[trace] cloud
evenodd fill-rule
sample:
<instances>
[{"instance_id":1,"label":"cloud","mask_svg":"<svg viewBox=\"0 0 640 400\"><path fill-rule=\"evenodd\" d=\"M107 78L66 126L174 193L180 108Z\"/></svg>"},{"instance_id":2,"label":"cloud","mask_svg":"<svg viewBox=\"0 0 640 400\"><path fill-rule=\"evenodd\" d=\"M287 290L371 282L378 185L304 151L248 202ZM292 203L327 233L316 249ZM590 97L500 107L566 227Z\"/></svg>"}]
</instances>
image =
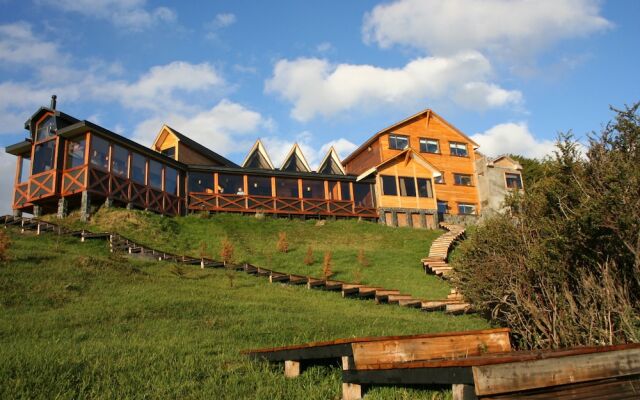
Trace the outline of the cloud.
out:
<instances>
[{"instance_id":1,"label":"cloud","mask_svg":"<svg viewBox=\"0 0 640 400\"><path fill-rule=\"evenodd\" d=\"M526 122L519 122L517 123L505 123L494 126L482 133L478 133L471 136L472 139L480 145L480 151L490 156L497 156L503 154L513 154L522 155L527 157L540 158L552 154L555 147L555 141L537 139L529 130Z\"/></svg>"},{"instance_id":2,"label":"cloud","mask_svg":"<svg viewBox=\"0 0 640 400\"><path fill-rule=\"evenodd\" d=\"M163 124L167 124L192 139L210 149L224 155L245 150L238 146L239 141L246 141L246 135L254 133L269 121L260 114L237 103L224 99L210 109L186 114L171 112L150 118L138 124L134 130L134 140L145 145L151 145L153 141Z\"/></svg>"},{"instance_id":3,"label":"cloud","mask_svg":"<svg viewBox=\"0 0 640 400\"><path fill-rule=\"evenodd\" d=\"M174 22L177 18L175 11L166 7L162 7L150 8L146 6L146 0L40 0L39 3L48 5L64 11L78 13L85 16L93 18L106 20L118 27L131 31L141 31L162 23Z\"/></svg>"},{"instance_id":4,"label":"cloud","mask_svg":"<svg viewBox=\"0 0 640 400\"><path fill-rule=\"evenodd\" d=\"M238 20L235 15L231 13L222 13L216 15L211 21L204 25L207 32L205 36L207 39L216 41L219 39L218 34L219 31L232 25Z\"/></svg>"},{"instance_id":5,"label":"cloud","mask_svg":"<svg viewBox=\"0 0 640 400\"><path fill-rule=\"evenodd\" d=\"M322 144L319 149L312 145L313 134L308 131L303 131L295 136L294 140L274 136L270 136L261 138L266 150L277 169L284 163L284 159L294 144L297 143L301 149L312 170L317 170L321 161L332 146L336 149L341 159L345 157L358 147L355 144L344 138L339 138L326 143Z\"/></svg>"},{"instance_id":6,"label":"cloud","mask_svg":"<svg viewBox=\"0 0 640 400\"><path fill-rule=\"evenodd\" d=\"M411 61L401 68L382 68L370 65L330 64L327 60L314 58L301 58L294 60L280 60L275 65L273 75L265 84L265 92L275 93L293 104L292 117L301 121L307 121L319 115L329 117L344 111L361 108L377 108L384 105L407 105L440 98L449 98L470 109L482 109L507 106L519 103L522 97L519 91L508 91L486 81L492 76L492 66L482 54L469 50L450 57L423 57ZM466 93L474 96L465 97Z\"/></svg>"},{"instance_id":7,"label":"cloud","mask_svg":"<svg viewBox=\"0 0 640 400\"><path fill-rule=\"evenodd\" d=\"M357 145L347 139L343 138L339 138L331 141L323 145L320 150L320 153L323 153L322 157L324 157L331 147L334 147L339 156L341 160L345 158L350 154L357 149Z\"/></svg>"},{"instance_id":8,"label":"cloud","mask_svg":"<svg viewBox=\"0 0 640 400\"><path fill-rule=\"evenodd\" d=\"M50 42L39 40L32 32L31 25L24 21L0 25L0 61L3 64L14 65L44 62L59 62L60 54L57 44Z\"/></svg>"},{"instance_id":9,"label":"cloud","mask_svg":"<svg viewBox=\"0 0 640 400\"><path fill-rule=\"evenodd\" d=\"M316 46L316 51L319 53L326 53L334 50L334 46L329 42L322 42Z\"/></svg>"},{"instance_id":10,"label":"cloud","mask_svg":"<svg viewBox=\"0 0 640 400\"><path fill-rule=\"evenodd\" d=\"M437 55L454 54L465 49L485 50L508 55L519 55L538 51L561 40L586 36L612 27L612 23L600 15L600 0L487 0L483 1L469 0L397 0L387 4L379 5L364 16L363 35L365 42L374 43L383 48L399 45L421 49Z\"/></svg>"},{"instance_id":11,"label":"cloud","mask_svg":"<svg viewBox=\"0 0 640 400\"><path fill-rule=\"evenodd\" d=\"M11 214L12 210L12 200L14 180L14 174L16 166L16 157L5 152L3 148L0 151L0 169L3 173L0 174L0 187L4 188L0 194L0 215Z\"/></svg>"}]
</instances>

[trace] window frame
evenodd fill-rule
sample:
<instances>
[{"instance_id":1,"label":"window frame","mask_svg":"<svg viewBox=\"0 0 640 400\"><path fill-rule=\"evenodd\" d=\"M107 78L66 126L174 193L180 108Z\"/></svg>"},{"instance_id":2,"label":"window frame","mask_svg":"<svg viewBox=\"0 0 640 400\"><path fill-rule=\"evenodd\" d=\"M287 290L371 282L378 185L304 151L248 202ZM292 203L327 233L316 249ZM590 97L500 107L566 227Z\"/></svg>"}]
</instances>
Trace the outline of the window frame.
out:
<instances>
[{"instance_id":1,"label":"window frame","mask_svg":"<svg viewBox=\"0 0 640 400\"><path fill-rule=\"evenodd\" d=\"M273 197L273 184L271 177L267 176L255 175L247 175L247 194L251 196ZM253 192L253 189L262 189L259 185L261 181L268 182L268 194L262 194Z\"/></svg>"},{"instance_id":2,"label":"window frame","mask_svg":"<svg viewBox=\"0 0 640 400\"><path fill-rule=\"evenodd\" d=\"M88 164L93 168L96 168L105 171L110 171L111 163L111 142L108 140L99 136L92 134L90 140L89 139L90 144L88 160ZM106 160L101 164L94 163L92 154L95 145L97 141L104 141L107 145ZM106 168L104 165L106 162Z\"/></svg>"},{"instance_id":3,"label":"window frame","mask_svg":"<svg viewBox=\"0 0 640 400\"><path fill-rule=\"evenodd\" d=\"M389 149L396 150L402 150L400 151L407 149L410 145L410 139L408 135L404 135L396 133L390 133L389 136ZM406 140L406 144L403 148L396 147L397 141L398 138L402 138ZM391 144L394 143L394 145Z\"/></svg>"},{"instance_id":4,"label":"window frame","mask_svg":"<svg viewBox=\"0 0 640 400\"><path fill-rule=\"evenodd\" d=\"M451 156L460 157L464 157L468 158L469 156L469 151L467 143L461 142L450 141L449 144L450 154ZM453 150L455 145L460 145L464 146L465 150L465 154L463 155L458 154L454 154Z\"/></svg>"},{"instance_id":5,"label":"window frame","mask_svg":"<svg viewBox=\"0 0 640 400\"><path fill-rule=\"evenodd\" d=\"M433 198L433 184L432 179L426 178L420 178L416 177L416 188L417 196L420 198ZM428 184L426 185L427 189L427 194L426 196L422 196L420 190L420 186L419 182L420 180L424 180Z\"/></svg>"},{"instance_id":6,"label":"window frame","mask_svg":"<svg viewBox=\"0 0 640 400\"><path fill-rule=\"evenodd\" d=\"M387 196L398 196L398 183L395 175L380 175L380 182L382 195ZM385 182L385 178L388 178L392 180L393 184L393 193L387 193L385 187L386 187Z\"/></svg>"},{"instance_id":7,"label":"window frame","mask_svg":"<svg viewBox=\"0 0 640 400\"><path fill-rule=\"evenodd\" d=\"M41 124L50 119L53 121L53 126L54 132L56 127L56 123L55 116L52 114L45 114L36 124L36 126L34 132L34 144L39 144L56 138L57 136L55 132L52 134L48 136L43 139L40 139L38 135L38 131Z\"/></svg>"},{"instance_id":8,"label":"window frame","mask_svg":"<svg viewBox=\"0 0 640 400\"><path fill-rule=\"evenodd\" d=\"M434 138L430 138L424 137L423 138L419 138L419 147L420 153L433 154L441 154L440 140ZM433 151L428 151L428 142L430 141L435 142L436 146L436 151L432 152ZM423 151L423 140L425 143L425 148Z\"/></svg>"},{"instance_id":9,"label":"window frame","mask_svg":"<svg viewBox=\"0 0 640 400\"><path fill-rule=\"evenodd\" d=\"M457 208L459 216L460 215L477 215L477 208L476 204L470 203L457 203ZM470 213L466 212L461 212L461 207L468 207L472 208L473 212Z\"/></svg>"},{"instance_id":10,"label":"window frame","mask_svg":"<svg viewBox=\"0 0 640 400\"><path fill-rule=\"evenodd\" d=\"M148 159L148 164L147 171L148 169L147 178L147 186L148 186L153 189L164 191L164 166L162 163L152 159ZM152 181L152 167L153 163L155 163L160 166L160 186L155 186L153 182Z\"/></svg>"},{"instance_id":11,"label":"window frame","mask_svg":"<svg viewBox=\"0 0 640 400\"><path fill-rule=\"evenodd\" d=\"M433 178L433 182L434 184L438 184L442 185L446 184L445 177L445 176L443 172L440 176L434 176ZM441 180L439 181L438 182L438 177Z\"/></svg>"},{"instance_id":12,"label":"window frame","mask_svg":"<svg viewBox=\"0 0 640 400\"><path fill-rule=\"evenodd\" d=\"M124 178L129 179L130 175L131 151L125 147L117 144L112 144L110 154L110 164L109 171L116 176L120 178ZM114 169L116 148L119 148L124 150L126 154L125 166L125 170L124 174L116 173Z\"/></svg>"},{"instance_id":13,"label":"window frame","mask_svg":"<svg viewBox=\"0 0 640 400\"><path fill-rule=\"evenodd\" d=\"M215 189L215 193L221 195L246 195L246 192L244 176L243 174L219 173L217 173L217 186ZM226 176L230 176L239 178L239 185L232 185L236 187L230 192L225 192L225 188L221 186L221 178ZM242 191L238 191L239 188Z\"/></svg>"},{"instance_id":14,"label":"window frame","mask_svg":"<svg viewBox=\"0 0 640 400\"><path fill-rule=\"evenodd\" d=\"M417 186L415 178L416 177L398 176L397 179L398 179L398 183L399 195L402 197L417 197ZM413 185L412 190L413 188L413 194L410 194L408 189L406 185L406 181ZM405 183L404 187L401 183L402 179Z\"/></svg>"},{"instance_id":15,"label":"window frame","mask_svg":"<svg viewBox=\"0 0 640 400\"><path fill-rule=\"evenodd\" d=\"M75 137L71 139L66 140L65 147L64 158L63 163L65 171L66 170L74 168L78 168L87 165L87 136L82 136ZM77 143L79 142L83 142L82 155L82 163L78 165L72 166L69 165L70 155L69 148L72 143Z\"/></svg>"},{"instance_id":16,"label":"window frame","mask_svg":"<svg viewBox=\"0 0 640 400\"><path fill-rule=\"evenodd\" d=\"M457 173L453 173L454 185L458 186L469 187L474 187L473 177L471 174ZM468 184L459 183L457 179L456 178L459 177L468 177L469 179L469 184L467 185Z\"/></svg>"},{"instance_id":17,"label":"window frame","mask_svg":"<svg viewBox=\"0 0 640 400\"><path fill-rule=\"evenodd\" d=\"M505 172L505 187L510 190L522 190L523 188L523 184L522 175L519 173ZM509 186L509 175L516 176L518 177L518 182L520 184L515 187L513 187Z\"/></svg>"},{"instance_id":18,"label":"window frame","mask_svg":"<svg viewBox=\"0 0 640 400\"><path fill-rule=\"evenodd\" d=\"M141 185L147 186L149 181L148 176L148 158L141 154L137 152L130 152L130 159L129 178L133 183ZM134 161L136 158L136 156L143 160L143 182L140 182L134 179Z\"/></svg>"}]
</instances>

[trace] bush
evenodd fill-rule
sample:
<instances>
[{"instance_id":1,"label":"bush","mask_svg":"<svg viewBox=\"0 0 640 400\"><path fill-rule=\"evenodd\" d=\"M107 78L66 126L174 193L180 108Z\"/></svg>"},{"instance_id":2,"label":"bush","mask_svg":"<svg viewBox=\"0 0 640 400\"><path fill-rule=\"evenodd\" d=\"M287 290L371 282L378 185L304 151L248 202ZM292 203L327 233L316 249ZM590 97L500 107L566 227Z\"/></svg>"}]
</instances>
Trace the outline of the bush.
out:
<instances>
[{"instance_id":1,"label":"bush","mask_svg":"<svg viewBox=\"0 0 640 400\"><path fill-rule=\"evenodd\" d=\"M234 247L232 243L226 238L224 238L222 242L221 252L221 256L222 262L226 265L233 262L234 254Z\"/></svg>"},{"instance_id":2,"label":"bush","mask_svg":"<svg viewBox=\"0 0 640 400\"><path fill-rule=\"evenodd\" d=\"M309 245L306 252L304 260L304 264L308 266L309 266L313 265L315 261L314 258L313 253L313 249L311 245Z\"/></svg>"},{"instance_id":3,"label":"bush","mask_svg":"<svg viewBox=\"0 0 640 400\"><path fill-rule=\"evenodd\" d=\"M330 251L326 251L324 255L323 262L322 274L324 278L324 279L328 279L333 275L332 266L332 254Z\"/></svg>"},{"instance_id":4,"label":"bush","mask_svg":"<svg viewBox=\"0 0 640 400\"><path fill-rule=\"evenodd\" d=\"M289 246L286 232L279 232L279 238L276 247L278 251L283 253L287 253L289 249Z\"/></svg>"},{"instance_id":5,"label":"bush","mask_svg":"<svg viewBox=\"0 0 640 400\"><path fill-rule=\"evenodd\" d=\"M617 112L616 120L606 126L599 135L592 135L584 156L570 134L559 137L555 156L543 162L542 176L522 194L517 193L506 200L512 211L512 216L496 216L486 221L461 244L458 256L452 262L455 269L454 281L469 300L494 320L511 328L521 348L555 348L567 346L612 344L640 340L640 167L640 126L636 106Z\"/></svg>"}]
</instances>

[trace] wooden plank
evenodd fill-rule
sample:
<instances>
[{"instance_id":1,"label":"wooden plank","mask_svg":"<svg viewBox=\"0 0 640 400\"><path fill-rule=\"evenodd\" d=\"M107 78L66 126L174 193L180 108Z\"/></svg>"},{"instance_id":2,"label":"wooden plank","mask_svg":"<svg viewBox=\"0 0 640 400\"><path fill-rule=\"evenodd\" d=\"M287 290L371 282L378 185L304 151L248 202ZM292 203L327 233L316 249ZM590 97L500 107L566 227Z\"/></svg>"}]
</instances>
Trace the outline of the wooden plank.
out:
<instances>
[{"instance_id":1,"label":"wooden plank","mask_svg":"<svg viewBox=\"0 0 640 400\"><path fill-rule=\"evenodd\" d=\"M355 383L363 385L438 385L461 384L473 384L473 376L471 367L445 367L441 368L427 368L405 369L401 368L381 370L344 370L342 374L342 380L346 383Z\"/></svg>"},{"instance_id":2,"label":"wooden plank","mask_svg":"<svg viewBox=\"0 0 640 400\"><path fill-rule=\"evenodd\" d=\"M317 279L309 277L307 281L307 288L312 289L310 288L317 287L321 287L325 285L326 283L326 281L321 279Z\"/></svg>"},{"instance_id":3,"label":"wooden plank","mask_svg":"<svg viewBox=\"0 0 640 400\"><path fill-rule=\"evenodd\" d=\"M289 281L289 275L285 274L272 273L269 277L269 279L270 283L279 282L285 282Z\"/></svg>"},{"instance_id":4,"label":"wooden plank","mask_svg":"<svg viewBox=\"0 0 640 400\"><path fill-rule=\"evenodd\" d=\"M307 278L306 276L294 275L289 275L289 283L292 284L306 284L307 282Z\"/></svg>"},{"instance_id":5,"label":"wooden plank","mask_svg":"<svg viewBox=\"0 0 640 400\"><path fill-rule=\"evenodd\" d=\"M629 349L597 353L568 356L549 359L544 359L473 367L474 382L477 394L481 396L528 390L545 387L562 385L616 377L640 374L640 348Z\"/></svg>"},{"instance_id":6,"label":"wooden plank","mask_svg":"<svg viewBox=\"0 0 640 400\"><path fill-rule=\"evenodd\" d=\"M325 283L324 289L327 290L341 290L343 286L344 282L338 281L333 281L327 280Z\"/></svg>"},{"instance_id":7,"label":"wooden plank","mask_svg":"<svg viewBox=\"0 0 640 400\"><path fill-rule=\"evenodd\" d=\"M293 378L299 376L301 372L301 365L300 361L286 360L285 359L284 367L284 371L285 377L289 378Z\"/></svg>"}]
</instances>

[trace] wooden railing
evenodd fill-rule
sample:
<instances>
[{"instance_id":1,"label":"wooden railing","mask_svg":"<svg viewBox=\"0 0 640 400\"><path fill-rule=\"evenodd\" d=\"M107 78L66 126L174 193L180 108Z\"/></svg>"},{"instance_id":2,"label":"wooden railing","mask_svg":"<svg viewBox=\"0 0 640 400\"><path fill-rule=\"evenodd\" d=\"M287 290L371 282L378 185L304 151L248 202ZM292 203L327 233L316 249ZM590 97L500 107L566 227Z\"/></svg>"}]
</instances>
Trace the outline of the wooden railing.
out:
<instances>
[{"instance_id":1,"label":"wooden railing","mask_svg":"<svg viewBox=\"0 0 640 400\"><path fill-rule=\"evenodd\" d=\"M50 196L55 194L56 174L57 170L50 170L31 176L29 182L29 201L36 200L41 198Z\"/></svg>"},{"instance_id":2,"label":"wooden railing","mask_svg":"<svg viewBox=\"0 0 640 400\"><path fill-rule=\"evenodd\" d=\"M251 195L241 195L219 194L200 192L189 192L188 197L188 209L194 211L219 211L242 212L258 212L278 214L293 214L354 217L377 218L378 214L376 208L356 206L353 201L342 200L308 199Z\"/></svg>"},{"instance_id":3,"label":"wooden railing","mask_svg":"<svg viewBox=\"0 0 640 400\"><path fill-rule=\"evenodd\" d=\"M24 206L28 204L29 190L29 181L15 185L14 190L13 209L17 209Z\"/></svg>"}]
</instances>

